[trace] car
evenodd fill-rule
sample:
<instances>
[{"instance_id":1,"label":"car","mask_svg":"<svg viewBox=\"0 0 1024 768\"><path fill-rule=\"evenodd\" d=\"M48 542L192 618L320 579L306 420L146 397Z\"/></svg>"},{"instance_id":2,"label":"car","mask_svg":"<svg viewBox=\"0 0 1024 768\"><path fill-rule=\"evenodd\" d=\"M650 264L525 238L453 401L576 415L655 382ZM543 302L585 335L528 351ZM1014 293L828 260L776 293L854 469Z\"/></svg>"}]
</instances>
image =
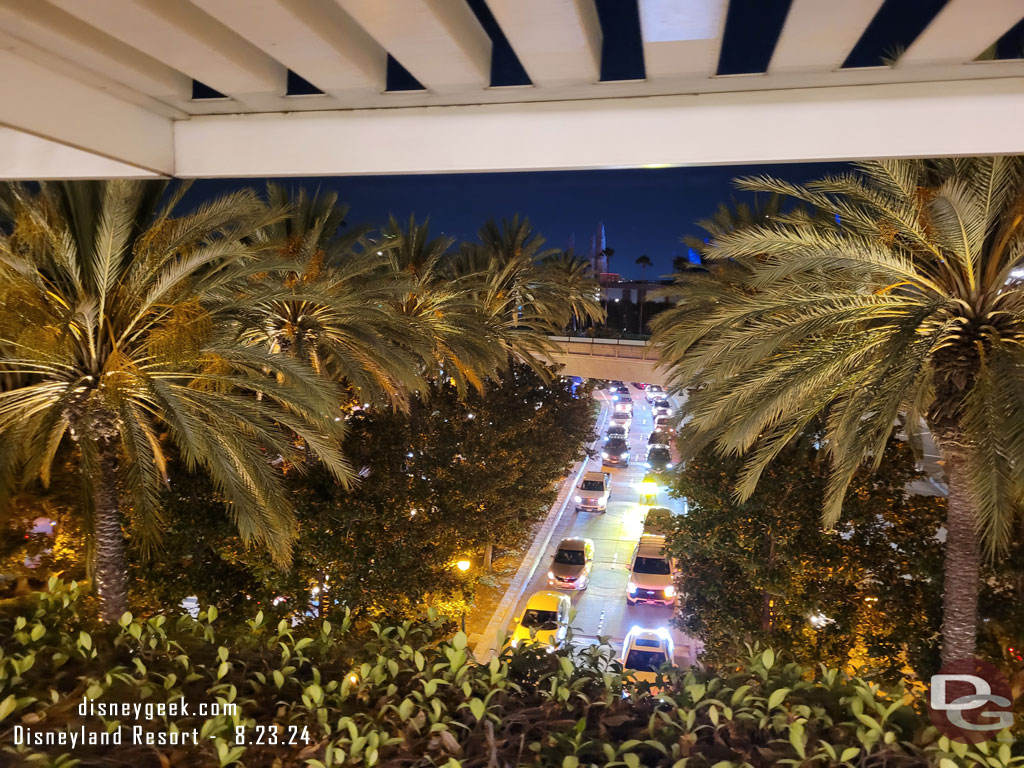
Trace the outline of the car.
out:
<instances>
[{"instance_id":1,"label":"car","mask_svg":"<svg viewBox=\"0 0 1024 768\"><path fill-rule=\"evenodd\" d=\"M676 601L675 577L676 573L674 560L665 550L666 540L664 535L644 533L640 538L632 556L626 599L629 605L640 603L673 606Z\"/></svg>"},{"instance_id":2,"label":"car","mask_svg":"<svg viewBox=\"0 0 1024 768\"><path fill-rule=\"evenodd\" d=\"M655 416L654 423L654 432L663 432L670 435L675 434L675 429L672 423L672 417L664 415Z\"/></svg>"},{"instance_id":3,"label":"car","mask_svg":"<svg viewBox=\"0 0 1024 768\"><path fill-rule=\"evenodd\" d=\"M664 431L652 431L648 438L648 446L656 444L669 446L671 442L671 434Z\"/></svg>"},{"instance_id":4,"label":"car","mask_svg":"<svg viewBox=\"0 0 1024 768\"><path fill-rule=\"evenodd\" d=\"M610 416L610 423L624 427L628 431L631 425L632 420L632 416L631 412L623 411L616 411Z\"/></svg>"},{"instance_id":5,"label":"car","mask_svg":"<svg viewBox=\"0 0 1024 768\"><path fill-rule=\"evenodd\" d=\"M646 399L650 404L657 400L665 398L666 394L663 388L659 385L648 385L644 391Z\"/></svg>"},{"instance_id":6,"label":"car","mask_svg":"<svg viewBox=\"0 0 1024 768\"><path fill-rule=\"evenodd\" d=\"M625 387L625 383L620 380L611 380L609 383L609 389L613 392L621 387Z\"/></svg>"},{"instance_id":7,"label":"car","mask_svg":"<svg viewBox=\"0 0 1024 768\"><path fill-rule=\"evenodd\" d=\"M672 404L666 399L659 399L653 402L652 412L655 417L661 415L671 416L673 412Z\"/></svg>"},{"instance_id":8,"label":"car","mask_svg":"<svg viewBox=\"0 0 1024 768\"><path fill-rule=\"evenodd\" d=\"M570 537L562 540L558 546L548 573L548 585L558 589L575 590L585 590L589 584L589 580L594 560L594 545L592 540L578 537Z\"/></svg>"},{"instance_id":9,"label":"car","mask_svg":"<svg viewBox=\"0 0 1024 768\"><path fill-rule=\"evenodd\" d=\"M645 467L656 472L661 472L671 470L674 466L672 459L671 450L668 445L656 443L648 445L645 463Z\"/></svg>"},{"instance_id":10,"label":"car","mask_svg":"<svg viewBox=\"0 0 1024 768\"><path fill-rule=\"evenodd\" d=\"M618 659L624 669L636 671L636 680L647 682L654 682L661 667L674 661L674 643L666 628L644 628L634 625L627 633L624 639L622 649Z\"/></svg>"},{"instance_id":11,"label":"car","mask_svg":"<svg viewBox=\"0 0 1024 768\"><path fill-rule=\"evenodd\" d=\"M626 412L632 414L633 410L633 402L630 395L618 395L619 399L614 402L614 410L617 412Z\"/></svg>"},{"instance_id":12,"label":"car","mask_svg":"<svg viewBox=\"0 0 1024 768\"><path fill-rule=\"evenodd\" d=\"M626 439L621 437L610 437L604 444L601 451L602 463L608 466L626 467L629 465L630 451L630 445Z\"/></svg>"},{"instance_id":13,"label":"car","mask_svg":"<svg viewBox=\"0 0 1024 768\"><path fill-rule=\"evenodd\" d=\"M627 398L632 402L632 397L631 392L627 386L623 385L612 389L611 393L613 401L619 401L620 399Z\"/></svg>"},{"instance_id":14,"label":"car","mask_svg":"<svg viewBox=\"0 0 1024 768\"><path fill-rule=\"evenodd\" d=\"M669 509L665 507L652 507L648 510L644 520L643 534L661 536L666 536L674 529L676 515Z\"/></svg>"},{"instance_id":15,"label":"car","mask_svg":"<svg viewBox=\"0 0 1024 768\"><path fill-rule=\"evenodd\" d=\"M642 391L646 389L647 385L641 382L631 382L632 387Z\"/></svg>"},{"instance_id":16,"label":"car","mask_svg":"<svg viewBox=\"0 0 1024 768\"><path fill-rule=\"evenodd\" d=\"M575 511L578 512L582 510L589 511L605 512L610 495L611 477L609 473L592 471L584 474L576 490L575 499Z\"/></svg>"},{"instance_id":17,"label":"car","mask_svg":"<svg viewBox=\"0 0 1024 768\"><path fill-rule=\"evenodd\" d=\"M628 434L628 431L624 425L613 423L607 427L605 438L618 437L626 438Z\"/></svg>"},{"instance_id":18,"label":"car","mask_svg":"<svg viewBox=\"0 0 1024 768\"><path fill-rule=\"evenodd\" d=\"M511 647L516 647L522 643L535 642L545 645L551 653L562 645L567 635L571 603L569 597L563 593L548 590L534 593L528 600L523 612L517 621L511 636Z\"/></svg>"}]
</instances>

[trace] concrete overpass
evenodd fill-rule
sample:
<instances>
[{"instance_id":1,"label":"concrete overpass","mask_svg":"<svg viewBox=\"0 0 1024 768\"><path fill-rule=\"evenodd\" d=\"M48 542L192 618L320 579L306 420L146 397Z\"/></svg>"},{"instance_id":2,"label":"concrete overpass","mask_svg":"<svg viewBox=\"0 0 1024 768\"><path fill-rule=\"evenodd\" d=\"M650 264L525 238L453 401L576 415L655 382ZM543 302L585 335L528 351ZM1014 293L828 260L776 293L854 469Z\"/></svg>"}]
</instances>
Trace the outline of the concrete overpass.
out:
<instances>
[{"instance_id":1,"label":"concrete overpass","mask_svg":"<svg viewBox=\"0 0 1024 768\"><path fill-rule=\"evenodd\" d=\"M633 381L665 385L664 372L657 368L657 353L644 341L613 339L566 337L554 336L549 338L557 350L546 357L553 362L562 365L564 374L597 379L618 379L628 382Z\"/></svg>"},{"instance_id":2,"label":"concrete overpass","mask_svg":"<svg viewBox=\"0 0 1024 768\"><path fill-rule=\"evenodd\" d=\"M602 80L608 42L622 34L622 24L604 27L593 0L256 0L0 0L0 178L75 178L129 176L240 177L574 169L849 159L880 157L1024 153L1024 59L992 59L992 44L1013 29L1024 13L1020 0L948 0L892 63L861 67L847 58L887 15L884 0L791 0L779 32L755 28L771 47L760 71L739 73L721 65L731 47L729 21L746 19L738 0L638 0L637 48L643 65L631 79ZM526 83L496 81L493 66L502 50L522 64ZM399 87L390 75L397 66L422 88Z\"/></svg>"}]
</instances>

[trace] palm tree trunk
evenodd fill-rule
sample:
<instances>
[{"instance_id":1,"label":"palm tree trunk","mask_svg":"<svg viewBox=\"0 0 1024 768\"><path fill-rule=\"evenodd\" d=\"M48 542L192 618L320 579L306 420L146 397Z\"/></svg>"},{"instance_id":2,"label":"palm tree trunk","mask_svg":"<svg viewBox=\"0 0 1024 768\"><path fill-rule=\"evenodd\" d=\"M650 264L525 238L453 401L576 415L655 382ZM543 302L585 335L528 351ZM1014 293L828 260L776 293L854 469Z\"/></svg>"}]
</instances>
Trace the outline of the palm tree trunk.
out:
<instances>
[{"instance_id":1,"label":"palm tree trunk","mask_svg":"<svg viewBox=\"0 0 1024 768\"><path fill-rule=\"evenodd\" d=\"M118 452L116 439L108 436L97 439L99 466L97 476L93 478L94 488L94 582L99 599L101 619L107 623L115 623L127 609L126 587L127 573L125 550L117 484Z\"/></svg>"},{"instance_id":2,"label":"palm tree trunk","mask_svg":"<svg viewBox=\"0 0 1024 768\"><path fill-rule=\"evenodd\" d=\"M941 661L944 666L954 661L974 658L976 647L977 613L981 563L980 538L975 507L967 492L967 452L958 439L947 439L940 442L949 488L946 528Z\"/></svg>"}]
</instances>

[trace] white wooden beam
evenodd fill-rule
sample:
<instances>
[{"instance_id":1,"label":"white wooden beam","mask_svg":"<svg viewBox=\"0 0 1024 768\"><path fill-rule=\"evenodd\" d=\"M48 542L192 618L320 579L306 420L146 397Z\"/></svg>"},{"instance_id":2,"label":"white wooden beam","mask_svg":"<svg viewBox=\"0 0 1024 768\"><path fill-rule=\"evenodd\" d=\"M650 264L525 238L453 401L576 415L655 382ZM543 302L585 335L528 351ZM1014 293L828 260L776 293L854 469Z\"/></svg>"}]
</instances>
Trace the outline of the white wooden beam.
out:
<instances>
[{"instance_id":1,"label":"white wooden beam","mask_svg":"<svg viewBox=\"0 0 1024 768\"><path fill-rule=\"evenodd\" d=\"M282 96L285 91L286 75L284 67L216 20L183 0L49 0L65 11L173 68L245 104L259 109L261 96Z\"/></svg>"},{"instance_id":2,"label":"white wooden beam","mask_svg":"<svg viewBox=\"0 0 1024 768\"><path fill-rule=\"evenodd\" d=\"M428 89L440 93L487 87L490 81L491 41L464 0L336 0L342 8Z\"/></svg>"},{"instance_id":3,"label":"white wooden beam","mask_svg":"<svg viewBox=\"0 0 1024 768\"><path fill-rule=\"evenodd\" d=\"M671 78L710 77L716 72L728 5L727 0L640 0L639 9L647 80Z\"/></svg>"},{"instance_id":4,"label":"white wooden beam","mask_svg":"<svg viewBox=\"0 0 1024 768\"><path fill-rule=\"evenodd\" d=\"M846 59L881 6L884 0L793 0L772 56L768 72L773 74L829 71L838 69Z\"/></svg>"},{"instance_id":5,"label":"white wooden beam","mask_svg":"<svg viewBox=\"0 0 1024 768\"><path fill-rule=\"evenodd\" d=\"M30 134L0 126L0 178L7 180L82 179L130 178L157 178L158 174Z\"/></svg>"},{"instance_id":6,"label":"white wooden beam","mask_svg":"<svg viewBox=\"0 0 1024 768\"><path fill-rule=\"evenodd\" d=\"M596 83L600 77L602 31L593 0L489 0L488 6L534 85L541 87L581 83Z\"/></svg>"},{"instance_id":7,"label":"white wooden beam","mask_svg":"<svg viewBox=\"0 0 1024 768\"><path fill-rule=\"evenodd\" d=\"M1024 153L1024 133L1018 129L1024 110L1024 77L993 80L882 85L612 99L266 115L201 117L179 123L175 133L179 176L279 176L541 170L843 160L879 157ZM964 129L963 115L986 115Z\"/></svg>"},{"instance_id":8,"label":"white wooden beam","mask_svg":"<svg viewBox=\"0 0 1024 768\"><path fill-rule=\"evenodd\" d=\"M19 56L7 49L0 50L0 124L159 174L172 175L174 168L172 124L170 119L72 79Z\"/></svg>"},{"instance_id":9,"label":"white wooden beam","mask_svg":"<svg viewBox=\"0 0 1024 768\"><path fill-rule=\"evenodd\" d=\"M898 60L896 66L900 68L947 63L963 64L971 62L1024 16L1024 4L1019 0L950 0Z\"/></svg>"},{"instance_id":10,"label":"white wooden beam","mask_svg":"<svg viewBox=\"0 0 1024 768\"><path fill-rule=\"evenodd\" d=\"M386 51L332 0L261 0L255 6L253 0L190 0L195 5L322 90L343 100L364 93L379 93L385 89Z\"/></svg>"},{"instance_id":11,"label":"white wooden beam","mask_svg":"<svg viewBox=\"0 0 1024 768\"><path fill-rule=\"evenodd\" d=\"M155 98L170 101L188 100L191 96L191 82L188 77L58 8L40 0L0 0L0 26L6 33L18 37L112 80L123 84Z\"/></svg>"}]
</instances>

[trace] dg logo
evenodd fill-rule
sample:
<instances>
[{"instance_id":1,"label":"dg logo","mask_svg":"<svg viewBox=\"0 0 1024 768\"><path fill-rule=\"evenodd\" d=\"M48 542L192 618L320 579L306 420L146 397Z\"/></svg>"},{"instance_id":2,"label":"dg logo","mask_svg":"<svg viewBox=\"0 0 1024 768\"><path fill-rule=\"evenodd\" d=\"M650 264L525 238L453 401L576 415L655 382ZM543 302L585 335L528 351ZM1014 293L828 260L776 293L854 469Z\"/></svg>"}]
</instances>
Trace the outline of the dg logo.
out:
<instances>
[{"instance_id":1,"label":"dg logo","mask_svg":"<svg viewBox=\"0 0 1024 768\"><path fill-rule=\"evenodd\" d=\"M931 721L940 732L954 740L969 743L977 743L997 739L997 734L1013 725L1012 690L1008 681L992 664L976 659L967 659L945 665L930 679L929 712Z\"/></svg>"}]
</instances>

